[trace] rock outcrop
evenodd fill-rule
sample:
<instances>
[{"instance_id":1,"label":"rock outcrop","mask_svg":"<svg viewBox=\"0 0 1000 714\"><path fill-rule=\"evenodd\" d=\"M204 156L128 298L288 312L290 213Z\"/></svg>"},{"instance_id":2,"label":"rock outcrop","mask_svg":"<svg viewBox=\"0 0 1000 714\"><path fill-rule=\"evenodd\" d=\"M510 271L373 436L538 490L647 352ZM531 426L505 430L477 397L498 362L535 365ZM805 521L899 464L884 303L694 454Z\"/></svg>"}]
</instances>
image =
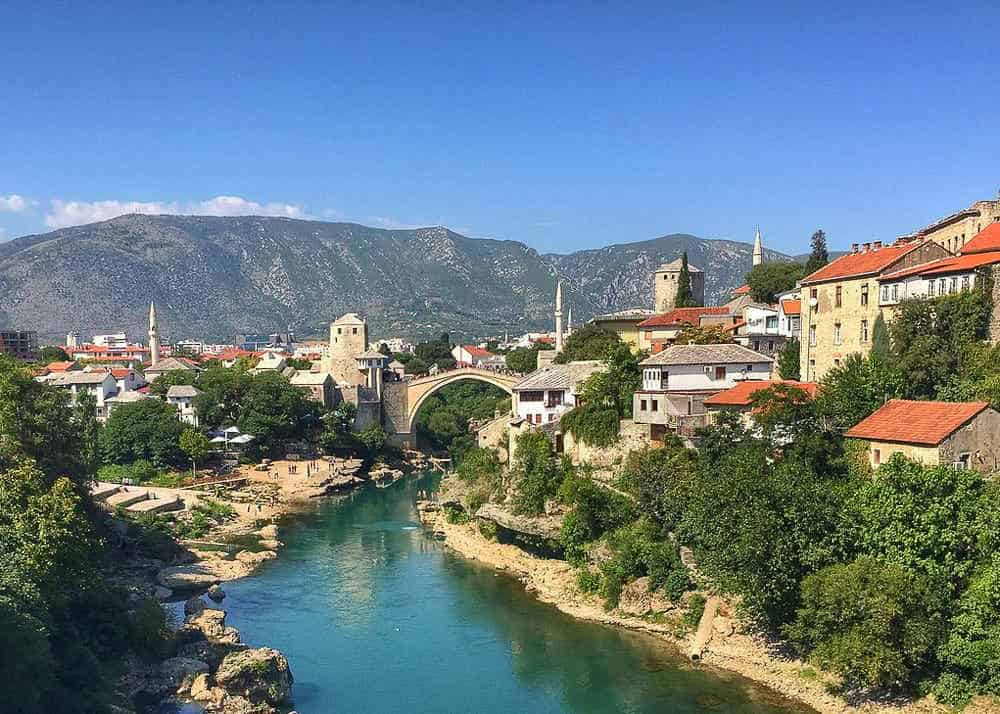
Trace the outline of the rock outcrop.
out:
<instances>
[{"instance_id":1,"label":"rock outcrop","mask_svg":"<svg viewBox=\"0 0 1000 714\"><path fill-rule=\"evenodd\" d=\"M533 517L517 515L497 504L488 503L480 507L475 513L476 517L493 522L502 527L514 532L552 541L558 541L562 524L562 518L554 516L539 516Z\"/></svg>"},{"instance_id":2,"label":"rock outcrop","mask_svg":"<svg viewBox=\"0 0 1000 714\"><path fill-rule=\"evenodd\" d=\"M232 653L224 658L214 676L215 684L231 695L242 697L256 704L260 703L278 705L285 701L289 695L293 679L287 660L281 652L270 648L258 648Z\"/></svg>"}]
</instances>

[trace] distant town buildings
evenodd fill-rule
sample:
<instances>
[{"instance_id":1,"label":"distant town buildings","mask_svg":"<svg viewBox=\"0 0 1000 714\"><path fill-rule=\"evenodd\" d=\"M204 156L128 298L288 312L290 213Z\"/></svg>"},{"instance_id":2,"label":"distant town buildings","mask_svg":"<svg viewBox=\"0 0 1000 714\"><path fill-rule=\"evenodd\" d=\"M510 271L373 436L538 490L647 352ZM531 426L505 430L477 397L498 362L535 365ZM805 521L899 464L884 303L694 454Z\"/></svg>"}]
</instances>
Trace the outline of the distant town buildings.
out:
<instances>
[{"instance_id":1,"label":"distant town buildings","mask_svg":"<svg viewBox=\"0 0 1000 714\"><path fill-rule=\"evenodd\" d=\"M0 354L6 354L21 360L32 360L37 356L38 350L37 332L29 330L16 330L6 329L0 331Z\"/></svg>"}]
</instances>

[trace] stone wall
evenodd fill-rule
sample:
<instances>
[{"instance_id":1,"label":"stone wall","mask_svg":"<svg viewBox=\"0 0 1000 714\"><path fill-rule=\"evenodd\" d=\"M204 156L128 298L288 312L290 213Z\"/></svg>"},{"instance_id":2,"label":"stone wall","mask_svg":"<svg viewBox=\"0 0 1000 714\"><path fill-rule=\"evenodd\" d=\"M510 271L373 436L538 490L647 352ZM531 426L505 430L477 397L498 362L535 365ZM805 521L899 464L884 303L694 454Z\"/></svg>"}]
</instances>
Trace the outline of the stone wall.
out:
<instances>
[{"instance_id":1,"label":"stone wall","mask_svg":"<svg viewBox=\"0 0 1000 714\"><path fill-rule=\"evenodd\" d=\"M407 391L407 383L403 381L385 383L383 387L383 426L388 434L394 434L407 433L407 414L408 410Z\"/></svg>"},{"instance_id":2,"label":"stone wall","mask_svg":"<svg viewBox=\"0 0 1000 714\"><path fill-rule=\"evenodd\" d=\"M609 447L595 447L575 439L571 433L563 433L564 453L570 457L573 463L577 465L586 463L599 468L609 468L617 466L623 463L631 451L640 450L650 446L650 428L648 424L639 424L630 419L620 421L619 428L619 439Z\"/></svg>"},{"instance_id":3,"label":"stone wall","mask_svg":"<svg viewBox=\"0 0 1000 714\"><path fill-rule=\"evenodd\" d=\"M989 326L988 335L989 342L994 345L1000 343L1000 265L993 265L990 270L990 274L992 281L992 289L990 297L992 309Z\"/></svg>"},{"instance_id":4,"label":"stone wall","mask_svg":"<svg viewBox=\"0 0 1000 714\"><path fill-rule=\"evenodd\" d=\"M964 454L969 455L969 467L984 474L996 473L1000 464L1000 413L991 408L987 408L967 424L955 432L941 444L938 450L940 463L945 464L955 463Z\"/></svg>"}]
</instances>

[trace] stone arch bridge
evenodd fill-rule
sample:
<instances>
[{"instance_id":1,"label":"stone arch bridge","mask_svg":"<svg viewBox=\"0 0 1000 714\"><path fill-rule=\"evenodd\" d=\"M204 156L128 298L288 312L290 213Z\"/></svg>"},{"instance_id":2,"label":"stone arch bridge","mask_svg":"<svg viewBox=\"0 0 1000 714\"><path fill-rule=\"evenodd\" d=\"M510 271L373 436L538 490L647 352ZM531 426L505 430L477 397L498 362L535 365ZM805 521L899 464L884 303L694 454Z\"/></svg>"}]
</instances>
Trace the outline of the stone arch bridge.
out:
<instances>
[{"instance_id":1,"label":"stone arch bridge","mask_svg":"<svg viewBox=\"0 0 1000 714\"><path fill-rule=\"evenodd\" d=\"M463 367L411 380L385 383L383 389L383 420L385 431L395 445L411 446L415 445L414 423L417 413L424 402L441 388L450 384L465 380L481 381L497 387L512 395L512 388L522 378L517 375L470 367Z\"/></svg>"}]
</instances>

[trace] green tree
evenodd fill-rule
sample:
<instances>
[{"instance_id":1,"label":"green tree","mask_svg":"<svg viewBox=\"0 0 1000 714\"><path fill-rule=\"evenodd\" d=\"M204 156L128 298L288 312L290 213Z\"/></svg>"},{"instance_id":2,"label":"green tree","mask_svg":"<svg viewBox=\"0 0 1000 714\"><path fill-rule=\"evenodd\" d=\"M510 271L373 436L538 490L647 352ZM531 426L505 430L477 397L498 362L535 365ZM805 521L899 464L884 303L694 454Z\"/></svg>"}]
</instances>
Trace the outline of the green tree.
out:
<instances>
[{"instance_id":1,"label":"green tree","mask_svg":"<svg viewBox=\"0 0 1000 714\"><path fill-rule=\"evenodd\" d=\"M730 344L735 342L731 333L726 333L721 325L685 325L677 336L674 342L676 344Z\"/></svg>"},{"instance_id":2,"label":"green tree","mask_svg":"<svg viewBox=\"0 0 1000 714\"><path fill-rule=\"evenodd\" d=\"M869 556L898 564L926 576L935 587L954 596L968 580L976 566L1000 540L1000 523L984 520L982 514L993 510L994 504L987 506L987 485L978 473L944 466L926 467L908 460L897 454L879 468L874 479L861 485L845 505L839 537L846 556Z\"/></svg>"},{"instance_id":3,"label":"green tree","mask_svg":"<svg viewBox=\"0 0 1000 714\"><path fill-rule=\"evenodd\" d=\"M795 619L785 630L792 641L822 667L831 669L844 676L851 683L867 686L880 686L909 682L913 674L927 662L943 631L935 596L925 580L901 566L864 558L848 564L832 565L806 578L802 584L802 602Z\"/></svg>"},{"instance_id":4,"label":"green tree","mask_svg":"<svg viewBox=\"0 0 1000 714\"><path fill-rule=\"evenodd\" d=\"M778 358L778 371L780 379L797 381L801 379L800 371L800 343L798 339L791 338L784 346L779 353Z\"/></svg>"},{"instance_id":5,"label":"green tree","mask_svg":"<svg viewBox=\"0 0 1000 714\"><path fill-rule=\"evenodd\" d=\"M235 424L244 432L254 435L254 445L263 452L273 454L279 452L284 441L304 437L308 430L320 427L320 408L317 402L307 397L303 391L291 385L285 377L272 371L265 371L251 378Z\"/></svg>"},{"instance_id":6,"label":"green tree","mask_svg":"<svg viewBox=\"0 0 1000 714\"><path fill-rule=\"evenodd\" d=\"M686 250L682 253L681 266L678 277L677 290L675 300L675 307L679 308L688 307L696 307L698 304L692 290L690 272Z\"/></svg>"},{"instance_id":7,"label":"green tree","mask_svg":"<svg viewBox=\"0 0 1000 714\"><path fill-rule=\"evenodd\" d=\"M603 329L594 325L587 325L575 331L564 341L563 351L554 358L555 363L563 364L574 361L589 360L603 360L607 357L610 350L618 345L623 344L617 334Z\"/></svg>"},{"instance_id":8,"label":"green tree","mask_svg":"<svg viewBox=\"0 0 1000 714\"><path fill-rule=\"evenodd\" d=\"M179 445L181 449L191 461L193 473L197 471L197 464L204 461L207 457L211 447L209 440L205 434L196 429L188 428L181 433L179 439Z\"/></svg>"},{"instance_id":9,"label":"green tree","mask_svg":"<svg viewBox=\"0 0 1000 714\"><path fill-rule=\"evenodd\" d=\"M79 430L80 438L80 458L88 475L93 475L101 464L100 441L100 435L101 427L96 415L97 411L96 397L90 392L80 392L73 407L73 419Z\"/></svg>"},{"instance_id":10,"label":"green tree","mask_svg":"<svg viewBox=\"0 0 1000 714\"><path fill-rule=\"evenodd\" d=\"M870 354L878 359L887 360L891 358L891 350L889 330L885 320L880 311L873 324L872 335L872 346Z\"/></svg>"},{"instance_id":11,"label":"green tree","mask_svg":"<svg viewBox=\"0 0 1000 714\"><path fill-rule=\"evenodd\" d=\"M24 365L5 355L0 355L0 471L24 459L31 459L50 480L65 474L81 485L89 475L88 467L81 455L81 436L79 423L74 419L67 392L36 382Z\"/></svg>"},{"instance_id":12,"label":"green tree","mask_svg":"<svg viewBox=\"0 0 1000 714\"><path fill-rule=\"evenodd\" d=\"M530 430L517 436L515 440L515 452L517 464L513 469L511 475L515 486L514 511L522 515L538 515L544 512L545 501L558 493L563 473L552 458L551 445L545 434L538 430Z\"/></svg>"},{"instance_id":13,"label":"green tree","mask_svg":"<svg viewBox=\"0 0 1000 714\"><path fill-rule=\"evenodd\" d=\"M643 356L634 354L625 343L618 340L607 349L604 356L604 368L587 379L581 390L581 395L585 403L589 403L612 409L619 418L627 418L632 416L633 395L642 385L642 370L639 364Z\"/></svg>"},{"instance_id":14,"label":"green tree","mask_svg":"<svg viewBox=\"0 0 1000 714\"><path fill-rule=\"evenodd\" d=\"M825 232L821 228L811 236L811 253L806 263L804 271L805 275L809 275L829 263L829 257Z\"/></svg>"},{"instance_id":15,"label":"green tree","mask_svg":"<svg viewBox=\"0 0 1000 714\"><path fill-rule=\"evenodd\" d=\"M383 342L379 344L378 349L379 353L385 356L389 357L393 356L391 350L386 343Z\"/></svg>"},{"instance_id":16,"label":"green tree","mask_svg":"<svg viewBox=\"0 0 1000 714\"><path fill-rule=\"evenodd\" d=\"M134 403L122 405L113 410L101 433L100 442L104 462L110 464L128 464L141 459L147 460L158 466L171 466L183 464L184 455L179 445L180 436L185 426L179 421L174 407L156 399L145 399Z\"/></svg>"},{"instance_id":17,"label":"green tree","mask_svg":"<svg viewBox=\"0 0 1000 714\"><path fill-rule=\"evenodd\" d=\"M70 356L61 347L55 346L45 346L38 352L38 361L45 365L59 361L70 361Z\"/></svg>"},{"instance_id":18,"label":"green tree","mask_svg":"<svg viewBox=\"0 0 1000 714\"><path fill-rule=\"evenodd\" d=\"M806 273L806 266L797 262L765 262L755 266L747 274L745 280L749 286L751 298L756 302L770 304L776 303L778 294L789 290L795 287L797 281L803 278Z\"/></svg>"},{"instance_id":19,"label":"green tree","mask_svg":"<svg viewBox=\"0 0 1000 714\"><path fill-rule=\"evenodd\" d=\"M455 361L451 354L452 347L448 333L442 333L437 339L417 344L414 349L415 357L425 365L424 371L432 365L437 364L440 369L451 369L455 367ZM411 372L409 363L407 371Z\"/></svg>"},{"instance_id":20,"label":"green tree","mask_svg":"<svg viewBox=\"0 0 1000 714\"><path fill-rule=\"evenodd\" d=\"M620 487L635 498L641 512L651 517L663 531L673 530L679 522L688 501L698 470L697 452L685 447L679 437L671 434L666 437L662 447L630 452L619 479Z\"/></svg>"},{"instance_id":21,"label":"green tree","mask_svg":"<svg viewBox=\"0 0 1000 714\"><path fill-rule=\"evenodd\" d=\"M538 351L537 347L526 348L522 347L513 350L506 355L505 358L507 368L515 372L526 374L535 371L537 364L537 355Z\"/></svg>"},{"instance_id":22,"label":"green tree","mask_svg":"<svg viewBox=\"0 0 1000 714\"><path fill-rule=\"evenodd\" d=\"M830 427L843 432L861 421L886 403L889 399L903 397L907 379L904 373L893 365L873 357L863 358L856 352L847 356L841 365L828 371L822 380L818 401L821 416Z\"/></svg>"},{"instance_id":23,"label":"green tree","mask_svg":"<svg viewBox=\"0 0 1000 714\"><path fill-rule=\"evenodd\" d=\"M242 366L236 366L229 368L220 366L207 369L197 377L197 387L203 392L195 397L193 404L199 416L201 423L209 428L218 428L224 425L232 425L238 422L249 393L253 378Z\"/></svg>"},{"instance_id":24,"label":"green tree","mask_svg":"<svg viewBox=\"0 0 1000 714\"><path fill-rule=\"evenodd\" d=\"M198 374L192 370L171 370L155 377L149 386L149 393L164 399L167 392L171 386L190 386L195 385Z\"/></svg>"},{"instance_id":25,"label":"green tree","mask_svg":"<svg viewBox=\"0 0 1000 714\"><path fill-rule=\"evenodd\" d=\"M383 428L378 423L373 423L362 430L357 434L357 438L370 453L377 453L383 449L387 440L387 435Z\"/></svg>"}]
</instances>

